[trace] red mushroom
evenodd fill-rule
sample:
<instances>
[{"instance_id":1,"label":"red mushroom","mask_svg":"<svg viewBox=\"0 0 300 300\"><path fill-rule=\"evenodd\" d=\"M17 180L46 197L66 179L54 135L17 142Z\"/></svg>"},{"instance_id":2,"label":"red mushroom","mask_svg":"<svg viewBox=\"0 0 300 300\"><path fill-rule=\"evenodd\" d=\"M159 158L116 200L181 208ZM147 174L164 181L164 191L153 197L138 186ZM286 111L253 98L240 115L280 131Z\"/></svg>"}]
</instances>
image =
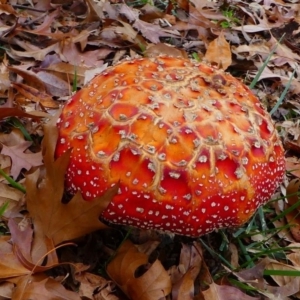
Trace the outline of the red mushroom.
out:
<instances>
[{"instance_id":1,"label":"red mushroom","mask_svg":"<svg viewBox=\"0 0 300 300\"><path fill-rule=\"evenodd\" d=\"M218 228L242 225L250 218L259 206L267 202L282 180L285 169L284 153L280 140L269 115L262 107L259 101L247 87L229 74L205 64L181 58L167 57L141 58L124 61L97 76L85 87L75 94L65 106L58 122L59 136L56 152L57 157L72 147L70 164L66 176L66 188L73 193L80 190L85 200L91 200L119 182L119 191L103 213L102 218L110 222L167 231L188 236L199 236Z\"/></svg>"}]
</instances>

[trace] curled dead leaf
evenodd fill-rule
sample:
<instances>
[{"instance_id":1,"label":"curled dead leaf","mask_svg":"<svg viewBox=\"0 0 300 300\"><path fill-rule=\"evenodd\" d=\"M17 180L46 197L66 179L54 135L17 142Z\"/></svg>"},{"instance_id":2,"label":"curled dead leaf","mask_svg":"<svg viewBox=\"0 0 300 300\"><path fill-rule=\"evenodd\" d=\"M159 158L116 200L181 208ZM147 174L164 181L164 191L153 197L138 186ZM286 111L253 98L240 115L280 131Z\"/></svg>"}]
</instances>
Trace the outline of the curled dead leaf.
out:
<instances>
[{"instance_id":1,"label":"curled dead leaf","mask_svg":"<svg viewBox=\"0 0 300 300\"><path fill-rule=\"evenodd\" d=\"M287 171L294 175L296 177L300 178L300 159L294 156L292 157L287 157L286 160L286 167Z\"/></svg>"},{"instance_id":2,"label":"curled dead leaf","mask_svg":"<svg viewBox=\"0 0 300 300\"><path fill-rule=\"evenodd\" d=\"M46 113L42 112L33 112L27 113L17 108L0 107L0 120L1 120L8 117L25 117L34 119L38 119L50 116Z\"/></svg>"},{"instance_id":3,"label":"curled dead leaf","mask_svg":"<svg viewBox=\"0 0 300 300\"><path fill-rule=\"evenodd\" d=\"M202 266L202 250L200 244L195 241L192 245L188 244L183 244L181 250L179 264L178 266L172 266L168 271L170 275L173 286L172 287L172 300L189 299L193 299L194 295L194 282L198 275Z\"/></svg>"},{"instance_id":4,"label":"curled dead leaf","mask_svg":"<svg viewBox=\"0 0 300 300\"><path fill-rule=\"evenodd\" d=\"M193 269L189 269L181 278L172 288L172 300L179 300L183 299L188 300L193 300L194 298L194 279L192 275L192 273Z\"/></svg>"},{"instance_id":5,"label":"curled dead leaf","mask_svg":"<svg viewBox=\"0 0 300 300\"><path fill-rule=\"evenodd\" d=\"M160 261L156 260L142 276L136 277L135 273L138 268L144 265L148 264L148 257L145 253L140 253L137 249L131 242L127 240L121 245L112 261L107 265L107 272L111 278L131 300L156 300L167 296L171 291L171 281L167 272L163 267Z\"/></svg>"},{"instance_id":6,"label":"curled dead leaf","mask_svg":"<svg viewBox=\"0 0 300 300\"><path fill-rule=\"evenodd\" d=\"M49 108L58 108L58 103L53 100L52 97L45 92L41 91L37 89L24 84L18 83L12 83L12 86L22 95L28 99L35 102L39 103L43 106Z\"/></svg>"},{"instance_id":7,"label":"curled dead leaf","mask_svg":"<svg viewBox=\"0 0 300 300\"><path fill-rule=\"evenodd\" d=\"M287 222L288 222L290 231L295 241L299 242L300 240L300 215L299 217L300 208L298 205L297 207L298 200L298 196L297 192L299 191L300 183L300 179L296 178L298 179L295 179L291 180L287 187L287 195L286 199L287 199L285 204L286 208L287 209L294 205L296 205L296 207L288 213L285 215Z\"/></svg>"},{"instance_id":8,"label":"curled dead leaf","mask_svg":"<svg viewBox=\"0 0 300 300\"><path fill-rule=\"evenodd\" d=\"M144 53L145 56L150 57L155 57L161 55L167 55L176 57L180 57L187 58L187 53L183 50L181 50L179 49L163 43L159 43L155 45L150 45L146 51Z\"/></svg>"},{"instance_id":9,"label":"curled dead leaf","mask_svg":"<svg viewBox=\"0 0 300 300\"><path fill-rule=\"evenodd\" d=\"M208 62L212 63L216 63L219 67L225 70L230 66L232 62L230 45L229 44L226 40L222 31L221 34L215 39L211 42L209 44L206 51L205 58Z\"/></svg>"},{"instance_id":10,"label":"curled dead leaf","mask_svg":"<svg viewBox=\"0 0 300 300\"><path fill-rule=\"evenodd\" d=\"M118 300L119 298L112 294L115 287L114 283L98 275L87 272L84 272L80 271L75 274L75 278L79 283L80 281L79 294L80 296L85 298L86 299L98 299L97 296L99 296L99 299Z\"/></svg>"}]
</instances>

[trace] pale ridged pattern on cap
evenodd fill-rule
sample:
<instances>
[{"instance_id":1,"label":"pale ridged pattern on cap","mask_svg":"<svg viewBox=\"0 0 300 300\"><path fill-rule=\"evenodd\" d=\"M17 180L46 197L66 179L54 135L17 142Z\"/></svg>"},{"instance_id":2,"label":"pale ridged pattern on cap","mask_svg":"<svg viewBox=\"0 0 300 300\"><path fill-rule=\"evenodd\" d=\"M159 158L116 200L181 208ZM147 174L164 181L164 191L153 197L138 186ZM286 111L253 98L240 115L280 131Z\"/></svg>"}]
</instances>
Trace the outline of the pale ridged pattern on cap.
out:
<instances>
[{"instance_id":1,"label":"pale ridged pattern on cap","mask_svg":"<svg viewBox=\"0 0 300 300\"><path fill-rule=\"evenodd\" d=\"M205 64L180 58L166 57L126 60L98 75L85 87L72 97L65 106L58 122L59 136L56 152L57 157L72 147L70 164L66 176L66 187L72 193L80 190L84 198L88 201L102 194L109 188L119 182L120 186L119 191L103 214L103 218L111 222L145 228L157 229L190 236L199 236L217 228L239 226L248 220L259 206L267 202L282 181L285 169L284 152L278 135L269 115L262 107L259 101L246 86L229 74Z\"/></svg>"}]
</instances>

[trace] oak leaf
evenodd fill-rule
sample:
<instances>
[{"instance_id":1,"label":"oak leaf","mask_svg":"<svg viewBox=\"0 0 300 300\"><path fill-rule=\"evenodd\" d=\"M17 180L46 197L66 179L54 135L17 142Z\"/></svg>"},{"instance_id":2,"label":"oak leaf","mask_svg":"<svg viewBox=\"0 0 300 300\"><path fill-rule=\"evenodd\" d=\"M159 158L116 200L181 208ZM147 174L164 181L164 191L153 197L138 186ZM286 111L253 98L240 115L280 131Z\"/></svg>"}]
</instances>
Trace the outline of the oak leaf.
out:
<instances>
[{"instance_id":1,"label":"oak leaf","mask_svg":"<svg viewBox=\"0 0 300 300\"><path fill-rule=\"evenodd\" d=\"M54 158L54 152L56 144L57 136L56 120L54 119L46 125L44 129L45 134L42 146L44 155L45 170L38 169L31 173L26 175L26 179L25 183L27 192L27 208L32 219L34 231L34 238L32 248L32 256L33 262L37 261L48 252L52 251L51 242L53 246L78 238L94 231L108 227L102 223L99 219L102 212L116 193L118 189L117 185L108 191L101 197L96 198L94 201L84 201L79 192L66 204L62 203L64 191L64 183L65 175L69 162L69 158L70 150L56 160Z\"/></svg>"},{"instance_id":2,"label":"oak leaf","mask_svg":"<svg viewBox=\"0 0 300 300\"><path fill-rule=\"evenodd\" d=\"M25 299L40 300L40 299L47 300L81 300L80 296L76 293L71 291L66 290L60 283L54 280L54 279L43 274L36 274L38 275L26 276L20 277L18 281L16 282L16 286L14 290L13 289L12 299L19 300Z\"/></svg>"},{"instance_id":3,"label":"oak leaf","mask_svg":"<svg viewBox=\"0 0 300 300\"><path fill-rule=\"evenodd\" d=\"M2 146L1 154L6 155L10 157L12 161L12 166L10 174L14 179L16 179L20 173L23 168L27 170L29 170L33 167L42 165L42 157L41 152L35 153L33 153L27 149L31 146L32 142L23 140L25 141L13 146L7 146L3 143ZM26 152L24 151L27 150Z\"/></svg>"}]
</instances>

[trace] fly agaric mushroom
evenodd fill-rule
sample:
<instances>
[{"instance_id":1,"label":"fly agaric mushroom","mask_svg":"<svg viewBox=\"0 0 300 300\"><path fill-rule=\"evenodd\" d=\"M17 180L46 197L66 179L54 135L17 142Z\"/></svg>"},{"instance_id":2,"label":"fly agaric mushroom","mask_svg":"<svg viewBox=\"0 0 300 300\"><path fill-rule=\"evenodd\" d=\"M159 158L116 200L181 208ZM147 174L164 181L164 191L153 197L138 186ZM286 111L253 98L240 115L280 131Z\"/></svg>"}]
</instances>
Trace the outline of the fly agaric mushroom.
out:
<instances>
[{"instance_id":1,"label":"fly agaric mushroom","mask_svg":"<svg viewBox=\"0 0 300 300\"><path fill-rule=\"evenodd\" d=\"M262 107L259 101L247 87L229 74L205 64L181 58L168 57L142 58L124 61L108 69L97 76L85 87L73 96L65 106L58 121L59 136L56 152L57 157L72 147L70 162L66 175L66 189L73 193L79 190L87 201L105 193L110 188L119 182L119 191L103 213L102 218L110 222L151 229L162 230L189 236L199 236L218 228L238 226L246 222L261 204L265 204L283 179L285 168L284 153L280 140L269 115Z\"/></svg>"}]
</instances>

